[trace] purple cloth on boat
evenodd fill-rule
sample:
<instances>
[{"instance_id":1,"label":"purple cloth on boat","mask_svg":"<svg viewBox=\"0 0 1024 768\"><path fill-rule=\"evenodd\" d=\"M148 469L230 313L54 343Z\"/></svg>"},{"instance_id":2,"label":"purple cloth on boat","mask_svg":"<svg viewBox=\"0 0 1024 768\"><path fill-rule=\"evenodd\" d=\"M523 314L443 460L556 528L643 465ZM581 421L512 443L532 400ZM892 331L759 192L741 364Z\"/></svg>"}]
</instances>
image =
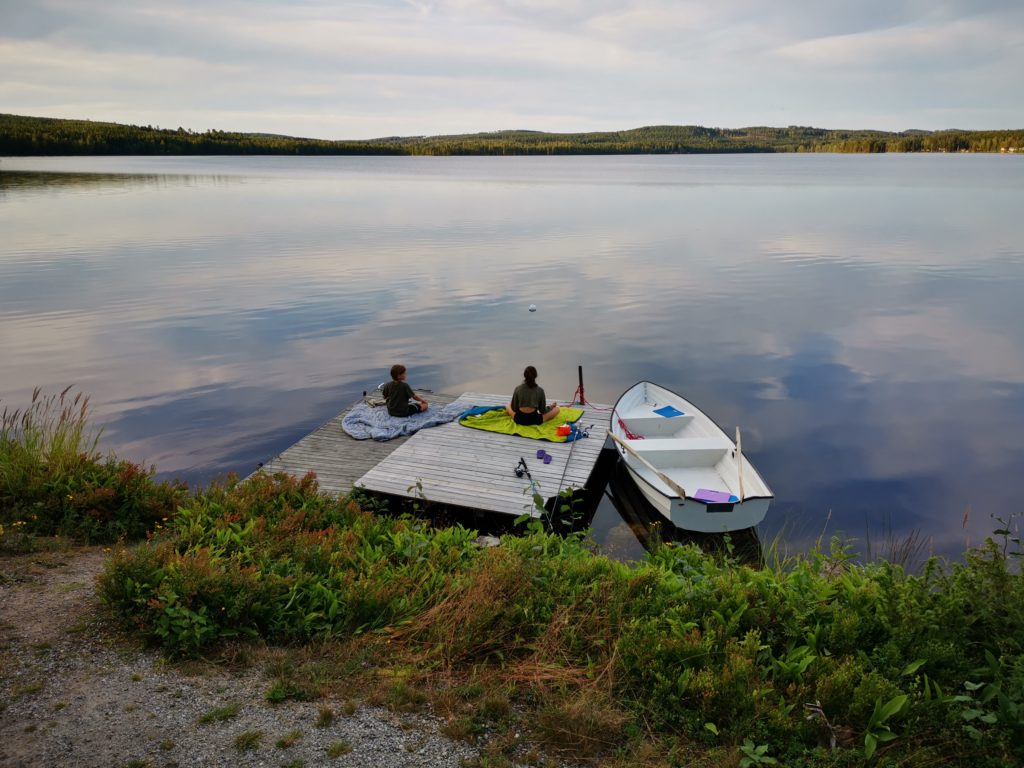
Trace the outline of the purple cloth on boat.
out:
<instances>
[{"instance_id":1,"label":"purple cloth on boat","mask_svg":"<svg viewBox=\"0 0 1024 768\"><path fill-rule=\"evenodd\" d=\"M696 500L712 503L729 503L733 498L731 494L727 492L718 491L701 488L697 490L693 497Z\"/></svg>"}]
</instances>

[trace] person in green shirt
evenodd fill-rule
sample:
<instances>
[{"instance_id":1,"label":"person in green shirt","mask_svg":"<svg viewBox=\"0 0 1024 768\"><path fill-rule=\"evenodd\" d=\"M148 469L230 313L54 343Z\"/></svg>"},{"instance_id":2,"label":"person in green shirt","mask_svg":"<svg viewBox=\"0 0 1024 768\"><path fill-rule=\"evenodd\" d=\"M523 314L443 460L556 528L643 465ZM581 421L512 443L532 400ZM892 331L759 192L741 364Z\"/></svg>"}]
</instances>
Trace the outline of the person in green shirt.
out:
<instances>
[{"instance_id":1,"label":"person in green shirt","mask_svg":"<svg viewBox=\"0 0 1024 768\"><path fill-rule=\"evenodd\" d=\"M510 405L506 406L506 412L516 423L524 426L539 425L552 419L559 413L560 409L556 402L547 405L544 390L536 383L537 371L533 365L526 367L523 374L525 379L514 391Z\"/></svg>"},{"instance_id":2,"label":"person in green shirt","mask_svg":"<svg viewBox=\"0 0 1024 768\"><path fill-rule=\"evenodd\" d=\"M428 402L423 398L415 393L406 381L407 375L407 368L400 364L396 364L391 367L390 373L392 380L382 387L382 394L387 402L387 408L390 415L398 417L406 417L428 410Z\"/></svg>"}]
</instances>

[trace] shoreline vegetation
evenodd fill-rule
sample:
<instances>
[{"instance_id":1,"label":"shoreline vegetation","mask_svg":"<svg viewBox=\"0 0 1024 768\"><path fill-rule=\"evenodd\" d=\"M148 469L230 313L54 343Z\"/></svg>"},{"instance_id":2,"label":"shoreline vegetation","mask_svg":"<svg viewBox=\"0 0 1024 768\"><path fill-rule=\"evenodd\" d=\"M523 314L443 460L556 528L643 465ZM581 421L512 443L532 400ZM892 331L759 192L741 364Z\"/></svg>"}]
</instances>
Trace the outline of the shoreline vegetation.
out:
<instances>
[{"instance_id":1,"label":"shoreline vegetation","mask_svg":"<svg viewBox=\"0 0 1024 768\"><path fill-rule=\"evenodd\" d=\"M268 647L288 655L266 695L268 701L309 700L340 694L376 701L401 711L429 709L447 719L441 732L479 745L479 766L544 765L555 759L615 766L918 766L1008 766L1024 762L1024 579L1019 568L1021 544L1012 519L957 564L931 558L914 574L894 562L858 562L849 543L835 538L802 555L783 558L770 552L765 567L743 565L726 550L709 554L691 545L664 544L630 566L597 554L585 535L552 536L534 522L490 549L476 545L476 532L460 526L438 528L412 516L393 516L368 497L320 495L314 477L257 476L243 483L231 478L202 489L154 481L155 472L101 453L88 422L88 400L65 393L35 396L25 409L3 410L0 422L0 556L52 545L54 535L113 546L97 588L111 616L127 637L144 639L169 659L202 658L222 665L243 664ZM542 750L521 753L527 740Z\"/></svg>"},{"instance_id":2,"label":"shoreline vegetation","mask_svg":"<svg viewBox=\"0 0 1024 768\"><path fill-rule=\"evenodd\" d=\"M873 130L837 130L798 126L727 129L696 126L653 126L613 132L560 133L514 130L458 135L394 137L336 141L256 133L174 129L103 122L0 114L0 156L83 155L454 155L568 155L822 152L833 153L945 152L1024 153L1024 130L962 130L885 132Z\"/></svg>"}]
</instances>

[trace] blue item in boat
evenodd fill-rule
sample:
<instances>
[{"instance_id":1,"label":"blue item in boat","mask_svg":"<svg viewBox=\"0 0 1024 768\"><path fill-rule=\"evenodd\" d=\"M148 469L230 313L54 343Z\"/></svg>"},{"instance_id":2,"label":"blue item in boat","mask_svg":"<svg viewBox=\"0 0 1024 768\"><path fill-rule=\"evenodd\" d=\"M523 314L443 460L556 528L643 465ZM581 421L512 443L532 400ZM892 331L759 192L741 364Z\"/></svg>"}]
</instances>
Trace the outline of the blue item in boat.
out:
<instances>
[{"instance_id":1,"label":"blue item in boat","mask_svg":"<svg viewBox=\"0 0 1024 768\"><path fill-rule=\"evenodd\" d=\"M671 405L667 405L661 408L656 409L652 412L661 416L668 418L684 415L684 413Z\"/></svg>"}]
</instances>

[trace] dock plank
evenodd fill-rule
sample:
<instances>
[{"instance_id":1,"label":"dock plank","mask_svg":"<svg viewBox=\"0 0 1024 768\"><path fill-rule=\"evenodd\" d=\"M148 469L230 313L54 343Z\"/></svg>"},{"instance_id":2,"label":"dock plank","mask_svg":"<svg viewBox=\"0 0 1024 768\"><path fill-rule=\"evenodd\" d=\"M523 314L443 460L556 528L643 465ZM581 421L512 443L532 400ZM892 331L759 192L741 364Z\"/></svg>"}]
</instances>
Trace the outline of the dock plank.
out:
<instances>
[{"instance_id":1,"label":"dock plank","mask_svg":"<svg viewBox=\"0 0 1024 768\"><path fill-rule=\"evenodd\" d=\"M587 482L600 455L610 423L610 407L600 405L586 405L579 425L590 428L590 437L567 443L547 442L465 428L456 422L433 427L390 441L355 440L342 430L341 423L349 408L328 421L263 466L265 473L284 472L295 475L316 472L322 492L347 494L354 487L407 498L420 498L448 505L517 516L524 513L540 514L533 506L530 478L516 476L515 467L523 457L540 495L547 499L568 487L582 488ZM429 393L432 406L458 402L466 408L483 405L503 405L508 401L505 395L470 392L458 396ZM535 455L541 447L553 457L547 466Z\"/></svg>"}]
</instances>

